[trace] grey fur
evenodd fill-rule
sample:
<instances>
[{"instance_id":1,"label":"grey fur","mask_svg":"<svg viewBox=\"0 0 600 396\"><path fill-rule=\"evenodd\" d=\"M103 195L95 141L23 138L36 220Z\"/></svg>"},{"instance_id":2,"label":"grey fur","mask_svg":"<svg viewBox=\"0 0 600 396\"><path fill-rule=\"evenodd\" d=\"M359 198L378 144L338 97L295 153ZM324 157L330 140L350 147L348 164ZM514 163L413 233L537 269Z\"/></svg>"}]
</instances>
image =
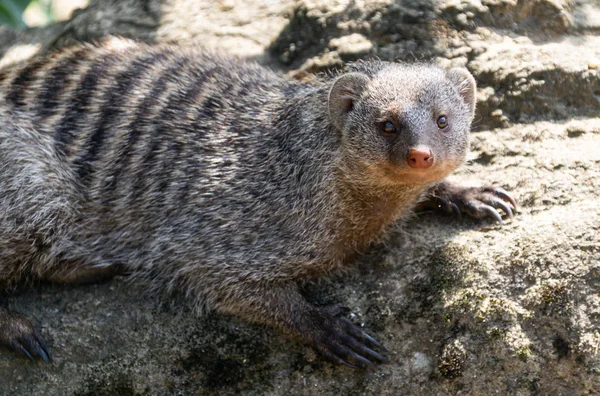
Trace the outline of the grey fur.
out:
<instances>
[{"instance_id":1,"label":"grey fur","mask_svg":"<svg viewBox=\"0 0 600 396\"><path fill-rule=\"evenodd\" d=\"M6 72L0 78L0 282L8 284L28 277L68 281L89 270L123 265L133 276L144 279L155 289L183 292L199 314L207 307L273 327L305 341L336 362L367 366L354 353L376 362L385 359L364 351L347 337L369 344L369 338L355 327L309 305L297 292L297 284L342 270L391 224L408 214L423 194L463 162L468 148L468 135L473 115L475 82L467 71L449 73L435 66L364 62L348 67L356 75L352 99L335 88L336 78L311 85L285 80L258 65L172 46L153 47L113 38L96 46L79 46L40 60L38 66ZM406 165L409 148L429 146L436 161L428 170L415 170ZM381 135L380 123L392 119L398 126L398 135L392 138ZM451 125L443 132L435 124L441 113L447 116ZM336 79L341 87L348 75ZM61 75L67 64L73 72Z\"/></svg>"}]
</instances>

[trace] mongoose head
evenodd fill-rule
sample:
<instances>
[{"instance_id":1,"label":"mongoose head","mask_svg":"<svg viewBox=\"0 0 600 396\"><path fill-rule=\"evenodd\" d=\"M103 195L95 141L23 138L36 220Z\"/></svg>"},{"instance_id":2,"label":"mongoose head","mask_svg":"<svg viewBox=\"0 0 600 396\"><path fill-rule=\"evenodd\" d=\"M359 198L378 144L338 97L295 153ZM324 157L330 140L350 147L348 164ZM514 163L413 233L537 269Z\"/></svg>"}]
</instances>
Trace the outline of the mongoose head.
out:
<instances>
[{"instance_id":1,"label":"mongoose head","mask_svg":"<svg viewBox=\"0 0 600 396\"><path fill-rule=\"evenodd\" d=\"M335 80L329 92L328 107L331 124L342 133L344 163L361 173L365 181L388 185L392 184L427 184L439 181L463 163L468 150L468 137L475 110L476 82L466 69L458 68L447 70L431 65L411 65L382 62L362 62L351 65L348 73L342 75Z\"/></svg>"}]
</instances>

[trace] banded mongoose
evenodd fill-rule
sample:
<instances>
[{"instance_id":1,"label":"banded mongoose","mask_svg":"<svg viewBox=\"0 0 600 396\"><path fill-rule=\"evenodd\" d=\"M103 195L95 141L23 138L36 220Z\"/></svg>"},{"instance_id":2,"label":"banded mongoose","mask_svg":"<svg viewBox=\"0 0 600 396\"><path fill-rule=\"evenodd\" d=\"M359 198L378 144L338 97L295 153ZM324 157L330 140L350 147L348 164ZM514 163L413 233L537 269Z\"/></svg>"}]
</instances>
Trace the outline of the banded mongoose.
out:
<instances>
[{"instance_id":1,"label":"banded mongoose","mask_svg":"<svg viewBox=\"0 0 600 396\"><path fill-rule=\"evenodd\" d=\"M468 149L468 136L475 109L476 82L466 69L445 70L429 64L402 64L377 61L351 63L344 73L309 84L287 80L256 64L171 45L149 45L112 37L94 45L80 45L36 58L21 67L0 72L0 288L4 289L25 278L71 283L97 280L123 269L158 290L183 292L198 314L209 308L275 328L310 345L333 362L364 368L387 360L379 342L358 327L304 301L297 286L345 268L392 224L407 215L424 198L445 208L464 211L476 217L512 215L517 205L505 190L493 188L463 188L441 181L463 162ZM40 332L22 315L0 307L0 343L31 358L52 359Z\"/></svg>"}]
</instances>

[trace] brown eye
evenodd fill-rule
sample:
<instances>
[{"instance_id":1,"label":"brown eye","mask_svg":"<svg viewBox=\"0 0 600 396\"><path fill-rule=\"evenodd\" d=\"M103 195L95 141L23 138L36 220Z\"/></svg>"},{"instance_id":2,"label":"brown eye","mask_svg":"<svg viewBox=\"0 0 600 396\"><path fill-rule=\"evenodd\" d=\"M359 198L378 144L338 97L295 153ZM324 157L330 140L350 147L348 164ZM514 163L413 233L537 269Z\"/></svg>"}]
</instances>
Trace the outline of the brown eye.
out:
<instances>
[{"instance_id":1,"label":"brown eye","mask_svg":"<svg viewBox=\"0 0 600 396\"><path fill-rule=\"evenodd\" d=\"M389 121L382 123L382 130L383 134L388 135L392 135L396 133L397 131L396 127L393 122Z\"/></svg>"},{"instance_id":2,"label":"brown eye","mask_svg":"<svg viewBox=\"0 0 600 396\"><path fill-rule=\"evenodd\" d=\"M446 116L440 116L437 121L437 124L438 128L443 129L447 127L448 125L448 121Z\"/></svg>"}]
</instances>

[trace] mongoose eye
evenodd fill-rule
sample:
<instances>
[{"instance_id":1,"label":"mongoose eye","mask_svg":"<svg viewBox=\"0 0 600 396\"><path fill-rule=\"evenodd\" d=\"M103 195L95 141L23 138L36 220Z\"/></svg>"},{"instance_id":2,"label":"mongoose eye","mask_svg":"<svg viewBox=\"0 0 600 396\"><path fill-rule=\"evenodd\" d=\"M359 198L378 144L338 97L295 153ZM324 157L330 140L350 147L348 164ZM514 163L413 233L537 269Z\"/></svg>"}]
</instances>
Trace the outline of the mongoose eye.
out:
<instances>
[{"instance_id":1,"label":"mongoose eye","mask_svg":"<svg viewBox=\"0 0 600 396\"><path fill-rule=\"evenodd\" d=\"M383 123L381 129L383 134L386 135L392 135L396 133L397 131L396 127L393 122L389 121Z\"/></svg>"},{"instance_id":2,"label":"mongoose eye","mask_svg":"<svg viewBox=\"0 0 600 396\"><path fill-rule=\"evenodd\" d=\"M443 129L447 127L448 126L448 122L447 117L442 115L438 118L437 123L438 128Z\"/></svg>"}]
</instances>

